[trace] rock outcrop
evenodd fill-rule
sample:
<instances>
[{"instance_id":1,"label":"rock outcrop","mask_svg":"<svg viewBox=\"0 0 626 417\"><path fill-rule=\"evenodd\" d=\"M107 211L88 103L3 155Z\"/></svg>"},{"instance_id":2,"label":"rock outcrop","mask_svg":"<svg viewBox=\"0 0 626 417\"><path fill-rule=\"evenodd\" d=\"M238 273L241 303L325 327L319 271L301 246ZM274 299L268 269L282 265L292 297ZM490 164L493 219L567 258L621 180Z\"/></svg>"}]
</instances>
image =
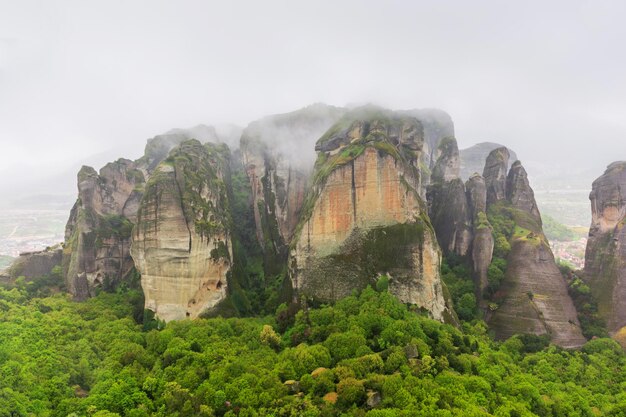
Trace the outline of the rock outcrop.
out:
<instances>
[{"instance_id":1,"label":"rock outcrop","mask_svg":"<svg viewBox=\"0 0 626 417\"><path fill-rule=\"evenodd\" d=\"M227 190L229 149L224 145L202 144L194 139L182 143L169 154L168 158L158 165L147 184L137 217L137 223L133 231L131 254L140 273L146 308L154 311L159 318L167 321L189 317L193 318L214 306L226 296L227 274L231 266L232 251Z\"/></svg>"},{"instance_id":2,"label":"rock outcrop","mask_svg":"<svg viewBox=\"0 0 626 417\"><path fill-rule=\"evenodd\" d=\"M460 177L465 180L470 178L475 173L482 173L485 165L485 160L492 150L499 148L504 146L500 144L491 142L482 142L467 148L460 150ZM510 157L509 156L509 161L514 161L518 160L516 153L512 150L508 149ZM507 166L507 171L509 167Z\"/></svg>"},{"instance_id":3,"label":"rock outcrop","mask_svg":"<svg viewBox=\"0 0 626 417\"><path fill-rule=\"evenodd\" d=\"M390 113L379 109L369 107L355 110L340 120L317 142L318 157L315 167L313 185L308 194L291 246L290 275L294 288L302 295L325 301L336 300L375 282L378 276L385 274L390 277L389 290L404 302L416 304L426 309L436 318L442 320L450 314L447 308L439 275L440 263L440 251L422 199L419 194L420 186L419 162L423 145L423 127L417 119Z\"/></svg>"},{"instance_id":4,"label":"rock outcrop","mask_svg":"<svg viewBox=\"0 0 626 417\"><path fill-rule=\"evenodd\" d=\"M487 318L488 323L495 332L497 338L506 338L519 333L546 334L550 336L553 343L569 348L581 346L585 341L581 331L574 305L568 294L566 284L557 266L548 242L543 233L539 212L524 169L518 160L513 164L505 182L502 181L502 171L506 165L507 151L501 147L491 152L487 160L485 170L486 177L488 214L491 224L498 225L498 232L506 235L510 249L506 259L506 269L504 279L492 299L500 305Z\"/></svg>"},{"instance_id":5,"label":"rock outcrop","mask_svg":"<svg viewBox=\"0 0 626 417\"><path fill-rule=\"evenodd\" d=\"M19 257L12 262L11 266L4 271L1 271L0 275L4 275L9 280L14 280L22 275L28 281L43 277L48 276L53 272L53 268L60 266L62 261L62 249L60 244L53 247L48 248L42 251L20 253Z\"/></svg>"},{"instance_id":6,"label":"rock outcrop","mask_svg":"<svg viewBox=\"0 0 626 417\"><path fill-rule=\"evenodd\" d=\"M471 248L471 257L476 290L477 300L482 300L485 295L485 291L488 285L488 268L492 261L494 246L493 230L487 218L486 191L486 186L483 177L477 174L473 174L468 180L465 185L470 216L472 220L472 224L473 238Z\"/></svg>"},{"instance_id":7,"label":"rock outcrop","mask_svg":"<svg viewBox=\"0 0 626 417\"><path fill-rule=\"evenodd\" d=\"M422 186L421 193L425 197L426 187L431 182L430 178L431 172L440 156L440 144L443 139L455 136L454 124L449 114L439 109L416 109L401 113L418 119L423 126L424 138L424 142L420 158L420 170Z\"/></svg>"},{"instance_id":8,"label":"rock outcrop","mask_svg":"<svg viewBox=\"0 0 626 417\"><path fill-rule=\"evenodd\" d=\"M344 114L344 109L317 104L291 113L270 116L250 124L242 133L240 145L243 164L251 186L257 238L264 252L266 273L278 274L286 262L288 254L288 246L298 221L315 155L314 151L315 141Z\"/></svg>"},{"instance_id":9,"label":"rock outcrop","mask_svg":"<svg viewBox=\"0 0 626 417\"><path fill-rule=\"evenodd\" d=\"M483 173L483 177L485 181L486 191L486 197L487 205L491 205L505 199L506 195L505 188L506 190L507 170L510 153L506 147L501 147L491 151L487 157Z\"/></svg>"},{"instance_id":10,"label":"rock outcrop","mask_svg":"<svg viewBox=\"0 0 626 417\"><path fill-rule=\"evenodd\" d=\"M594 181L590 195L592 217L585 257L585 278L598 302L598 309L601 316L606 320L608 329L611 334L615 334L626 326L626 161L619 161L609 165L603 175Z\"/></svg>"},{"instance_id":11,"label":"rock outcrop","mask_svg":"<svg viewBox=\"0 0 626 417\"><path fill-rule=\"evenodd\" d=\"M176 129L148 140L142 157L135 161L120 159L106 165L97 173L92 167L83 166L78 174L78 197L66 226L63 260L63 270L68 291L78 300L83 300L94 294L96 288L113 289L122 282L126 282L133 272L134 263L130 255L130 243L131 233L143 195L145 184L158 164L167 157L171 149L195 135L205 140L215 140L217 136L213 127L205 126L198 126L190 129Z\"/></svg>"},{"instance_id":12,"label":"rock outcrop","mask_svg":"<svg viewBox=\"0 0 626 417\"><path fill-rule=\"evenodd\" d=\"M67 288L76 299L83 300L92 295L96 287L111 288L130 274L134 266L129 252L132 221L135 217L144 181L144 174L133 161L120 159L103 167L98 175L93 168L84 166L78 173L78 198L72 210L66 227L63 262Z\"/></svg>"},{"instance_id":13,"label":"rock outcrop","mask_svg":"<svg viewBox=\"0 0 626 417\"><path fill-rule=\"evenodd\" d=\"M537 223L541 226L542 222L532 188L530 187L527 174L520 161L515 161L509 171L506 182L506 197L513 207L530 214Z\"/></svg>"},{"instance_id":14,"label":"rock outcrop","mask_svg":"<svg viewBox=\"0 0 626 417\"><path fill-rule=\"evenodd\" d=\"M430 219L434 227L439 244L445 253L454 253L460 256L466 256L470 249L472 237L472 227L470 214L468 209L465 188L462 180L458 177L459 171L459 152L455 138L444 138L439 145L440 156L432 171L431 184L427 190L427 196Z\"/></svg>"}]
</instances>

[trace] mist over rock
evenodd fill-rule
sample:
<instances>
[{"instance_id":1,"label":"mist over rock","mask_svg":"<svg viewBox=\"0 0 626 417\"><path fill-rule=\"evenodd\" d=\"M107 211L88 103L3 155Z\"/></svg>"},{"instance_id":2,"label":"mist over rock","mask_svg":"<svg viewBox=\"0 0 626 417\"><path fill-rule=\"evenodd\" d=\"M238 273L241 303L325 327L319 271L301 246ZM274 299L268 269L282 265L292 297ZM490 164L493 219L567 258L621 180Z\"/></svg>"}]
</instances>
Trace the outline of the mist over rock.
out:
<instances>
[{"instance_id":1,"label":"mist over rock","mask_svg":"<svg viewBox=\"0 0 626 417\"><path fill-rule=\"evenodd\" d=\"M482 142L467 148L460 150L460 157L461 161L460 166L460 177L463 179L468 179L475 173L482 174L487 156L495 149L502 147L504 146L501 144L490 142ZM510 149L507 148L510 156L508 161L513 162L518 160L516 153ZM508 164L507 171L510 166L510 164Z\"/></svg>"},{"instance_id":2,"label":"mist over rock","mask_svg":"<svg viewBox=\"0 0 626 417\"><path fill-rule=\"evenodd\" d=\"M240 130L234 126L219 128L201 125L190 129L175 129L148 141L144 156L135 161L122 159L104 166L99 173L87 166L78 173L79 196L67 223L63 265L68 289L79 301L93 295L99 288L108 290L140 280L147 308L166 321L209 314L236 315L272 312L283 302L332 302L369 285L382 285L403 302L422 307L438 320L458 324L449 294L440 276L442 252L470 271L475 283L475 304L487 313L485 319L499 340L520 333L548 334L553 342L565 347L579 346L584 342L574 307L544 235L540 214L525 170L518 160L509 167L510 151L495 144L478 144L469 155L483 154L483 176L475 172L463 183L464 151L459 152L450 116L439 110L392 111L369 105L349 110L318 104L289 113L265 117ZM238 143L240 148L231 151L225 143ZM612 218L610 209L597 219ZM608 221L598 220L602 231Z\"/></svg>"},{"instance_id":3,"label":"mist over rock","mask_svg":"<svg viewBox=\"0 0 626 417\"><path fill-rule=\"evenodd\" d=\"M442 110L438 109L425 109L413 109L403 113L416 118L421 122L423 128L424 140L421 159L424 166L430 169L434 166L439 157L439 144L444 138L451 137L455 137L454 123L449 114ZM422 183L428 184L430 179L424 178Z\"/></svg>"},{"instance_id":4,"label":"mist over rock","mask_svg":"<svg viewBox=\"0 0 626 417\"><path fill-rule=\"evenodd\" d=\"M251 123L242 133L240 143L242 162L251 187L257 239L264 251L266 270L271 273L278 273L285 262L288 254L288 246L298 221L314 159L315 142L325 132L346 112L342 108L316 104L290 113L269 116Z\"/></svg>"},{"instance_id":5,"label":"mist over rock","mask_svg":"<svg viewBox=\"0 0 626 417\"><path fill-rule=\"evenodd\" d=\"M619 161L609 165L603 175L596 179L593 183L590 195L592 217L585 257L585 278L598 302L599 313L606 321L609 332L616 333L626 326L626 185L626 161Z\"/></svg>"},{"instance_id":6,"label":"mist over rock","mask_svg":"<svg viewBox=\"0 0 626 417\"><path fill-rule=\"evenodd\" d=\"M166 321L188 317L193 318L213 307L226 297L227 275L231 265L232 249L230 234L230 217L226 186L229 164L230 152L225 145L202 144L194 139L182 143L171 151L167 159L159 164L147 184L137 217L137 223L133 231L131 253L141 277L141 283L145 298L145 307L155 312L158 317Z\"/></svg>"},{"instance_id":7,"label":"mist over rock","mask_svg":"<svg viewBox=\"0 0 626 417\"><path fill-rule=\"evenodd\" d=\"M420 172L418 167L424 142L423 127L417 119L369 106L354 110L345 116L320 138L316 146L318 153L313 179L293 241L289 264L292 283L298 293L315 299L329 301L336 300L375 282L376 276L389 275L389 290L404 302L415 304L425 308L437 319L452 318L444 300L442 283L439 276L440 252L424 203L420 196Z\"/></svg>"}]
</instances>

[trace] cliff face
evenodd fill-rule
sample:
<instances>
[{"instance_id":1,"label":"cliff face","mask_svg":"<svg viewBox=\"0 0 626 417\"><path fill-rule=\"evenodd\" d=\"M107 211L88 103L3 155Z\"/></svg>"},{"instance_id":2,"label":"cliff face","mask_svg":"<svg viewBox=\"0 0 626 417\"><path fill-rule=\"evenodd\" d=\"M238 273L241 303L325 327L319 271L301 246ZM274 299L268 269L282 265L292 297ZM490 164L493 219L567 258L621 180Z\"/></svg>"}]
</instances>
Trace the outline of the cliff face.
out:
<instances>
[{"instance_id":1,"label":"cliff face","mask_svg":"<svg viewBox=\"0 0 626 417\"><path fill-rule=\"evenodd\" d=\"M67 287L76 299L82 300L92 295L96 287L112 287L125 278L134 268L129 252L132 221L135 217L144 179L143 173L134 162L122 159L103 167L98 175L93 168L83 167L78 174L78 198L71 212L66 228L63 261Z\"/></svg>"},{"instance_id":2,"label":"cliff face","mask_svg":"<svg viewBox=\"0 0 626 417\"><path fill-rule=\"evenodd\" d=\"M345 117L328 131L318 142L316 148L319 152L315 168L313 186L307 196L302 216L295 233L290 259L290 275L294 288L301 294L320 300L336 300L375 282L378 275L386 274L390 276L389 290L404 302L416 304L429 310L435 318L443 319L447 312L439 275L440 251L423 202L419 196L420 180L418 166L423 144L423 129L418 120L410 117L401 117L373 109L357 110Z\"/></svg>"},{"instance_id":3,"label":"cliff face","mask_svg":"<svg viewBox=\"0 0 626 417\"><path fill-rule=\"evenodd\" d=\"M506 198L506 190L507 170L510 153L506 147L501 147L491 151L486 160L483 172L483 177L485 181L486 191L486 199L488 206Z\"/></svg>"},{"instance_id":4,"label":"cliff face","mask_svg":"<svg viewBox=\"0 0 626 417\"><path fill-rule=\"evenodd\" d=\"M616 333L626 325L626 186L626 161L612 163L600 177L593 182L592 189L590 196L592 213L592 220L585 257L585 278L598 302L599 312L606 320L609 332Z\"/></svg>"},{"instance_id":5,"label":"cliff face","mask_svg":"<svg viewBox=\"0 0 626 417\"><path fill-rule=\"evenodd\" d=\"M573 303L568 294L566 284L556 264L551 250L542 230L541 219L524 169L519 161L513 164L504 184L501 175L507 153L500 148L493 151L487 159L485 173L491 177L491 181L485 178L487 184L491 183L491 202L489 184L487 187L487 196L489 220L507 235L510 250L506 258L506 269L504 278L493 298L499 305L488 318L488 323L496 333L496 338L507 338L517 333L549 334L553 343L565 347L580 347L585 341L581 331Z\"/></svg>"},{"instance_id":6,"label":"cliff face","mask_svg":"<svg viewBox=\"0 0 626 417\"><path fill-rule=\"evenodd\" d=\"M435 230L438 241L444 253L454 253L461 256L466 256L470 249L472 237L471 221L464 184L459 177L459 153L455 138L446 138L441 143L439 147L440 156L432 171L431 184L427 189L427 197L429 209L429 215Z\"/></svg>"},{"instance_id":7,"label":"cliff face","mask_svg":"<svg viewBox=\"0 0 626 417\"><path fill-rule=\"evenodd\" d=\"M243 131L240 143L242 159L251 187L257 238L264 251L266 271L271 274L279 273L286 261L288 253L288 246L298 221L314 159L314 142L344 113L344 109L318 104L290 113L271 116L252 123Z\"/></svg>"},{"instance_id":8,"label":"cliff face","mask_svg":"<svg viewBox=\"0 0 626 417\"><path fill-rule=\"evenodd\" d=\"M188 317L195 317L214 306L226 296L227 274L231 266L232 252L229 227L230 227L226 187L229 152L227 147L207 144L203 145L194 140L184 142L172 151L166 160L159 164L147 184L137 217L137 223L133 231L131 254L141 275L141 283L145 297L145 307L155 312L158 317L166 321Z\"/></svg>"},{"instance_id":9,"label":"cliff face","mask_svg":"<svg viewBox=\"0 0 626 417\"><path fill-rule=\"evenodd\" d=\"M83 300L94 294L96 288L112 289L120 283L126 281L134 266L130 253L130 240L143 194L145 184L155 168L168 154L172 148L193 136L214 140L216 136L213 127L199 126L191 129L176 129L148 140L145 149L144 156L135 161L123 159L107 164L97 173L93 168L84 166L78 173L78 198L70 213L66 227L63 257L63 269L68 290L76 299Z\"/></svg>"},{"instance_id":10,"label":"cliff face","mask_svg":"<svg viewBox=\"0 0 626 417\"><path fill-rule=\"evenodd\" d=\"M420 192L423 198L425 196L426 188L431 182L430 178L432 170L440 156L441 151L439 146L444 138L451 138L455 136L454 124L450 115L443 111L438 109L418 109L405 112L402 114L417 118L420 122L423 128L424 140L419 164L421 177L422 188Z\"/></svg>"}]
</instances>

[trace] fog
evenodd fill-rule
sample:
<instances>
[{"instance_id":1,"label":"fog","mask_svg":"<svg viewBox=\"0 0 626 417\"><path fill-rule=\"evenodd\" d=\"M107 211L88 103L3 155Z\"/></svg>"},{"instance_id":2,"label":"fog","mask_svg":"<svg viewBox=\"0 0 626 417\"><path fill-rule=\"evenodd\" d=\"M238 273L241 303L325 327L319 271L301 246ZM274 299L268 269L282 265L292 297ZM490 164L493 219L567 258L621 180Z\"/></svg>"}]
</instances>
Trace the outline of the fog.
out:
<instances>
[{"instance_id":1,"label":"fog","mask_svg":"<svg viewBox=\"0 0 626 417\"><path fill-rule=\"evenodd\" d=\"M610 162L626 158L626 29L626 2L532 1L523 2L463 1L310 1L214 2L202 1L0 1L0 199L6 201L39 193L73 193L76 172L83 163L97 167L118 157L138 158L148 138L174 129L200 125L243 126L266 115L292 111L317 102L338 106L369 102L395 109L440 108L452 115L460 148L484 141L500 142L514 149L531 174L580 177L589 184Z\"/></svg>"}]
</instances>

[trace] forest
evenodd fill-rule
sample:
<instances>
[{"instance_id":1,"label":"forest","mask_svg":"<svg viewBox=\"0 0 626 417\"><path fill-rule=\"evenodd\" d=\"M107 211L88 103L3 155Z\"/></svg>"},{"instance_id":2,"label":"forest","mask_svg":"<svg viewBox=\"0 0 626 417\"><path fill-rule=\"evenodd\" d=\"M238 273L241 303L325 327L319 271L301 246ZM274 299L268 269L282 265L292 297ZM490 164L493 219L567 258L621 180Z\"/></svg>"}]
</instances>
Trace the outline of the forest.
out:
<instances>
[{"instance_id":1,"label":"forest","mask_svg":"<svg viewBox=\"0 0 626 417\"><path fill-rule=\"evenodd\" d=\"M211 318L162 323L144 312L141 291L121 288L113 293L103 292L83 303L72 302L66 294L47 291L33 283L18 282L14 288L0 290L0 417L8 416L277 416L597 416L626 416L626 356L618 343L608 338L594 338L579 350L567 351L548 343L547 337L519 335L502 342L493 340L477 312L470 288L463 288L463 267L444 265L443 271L462 320L461 329L429 319L423 312L403 304L387 292L385 279L332 305L308 305L304 301L298 309L282 304L274 314L256 318Z\"/></svg>"}]
</instances>

